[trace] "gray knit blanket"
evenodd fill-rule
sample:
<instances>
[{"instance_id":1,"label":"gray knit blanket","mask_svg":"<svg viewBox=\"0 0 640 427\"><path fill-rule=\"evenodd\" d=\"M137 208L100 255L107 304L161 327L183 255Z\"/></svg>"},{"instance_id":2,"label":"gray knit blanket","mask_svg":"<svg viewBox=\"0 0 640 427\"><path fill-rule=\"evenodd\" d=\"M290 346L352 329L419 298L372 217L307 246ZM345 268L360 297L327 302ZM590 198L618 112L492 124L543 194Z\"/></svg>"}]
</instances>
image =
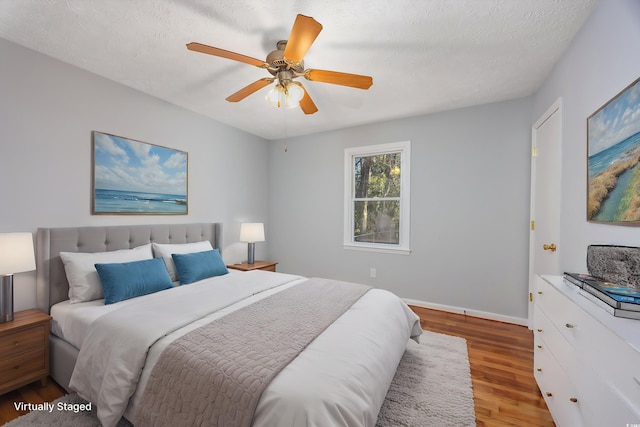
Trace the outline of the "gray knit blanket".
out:
<instances>
[{"instance_id":1,"label":"gray knit blanket","mask_svg":"<svg viewBox=\"0 0 640 427\"><path fill-rule=\"evenodd\" d=\"M163 351L149 378L135 417L135 426L219 426L250 427L261 394L274 377L311 342L371 288L364 285L314 278L244 307L178 338Z\"/></svg>"}]
</instances>

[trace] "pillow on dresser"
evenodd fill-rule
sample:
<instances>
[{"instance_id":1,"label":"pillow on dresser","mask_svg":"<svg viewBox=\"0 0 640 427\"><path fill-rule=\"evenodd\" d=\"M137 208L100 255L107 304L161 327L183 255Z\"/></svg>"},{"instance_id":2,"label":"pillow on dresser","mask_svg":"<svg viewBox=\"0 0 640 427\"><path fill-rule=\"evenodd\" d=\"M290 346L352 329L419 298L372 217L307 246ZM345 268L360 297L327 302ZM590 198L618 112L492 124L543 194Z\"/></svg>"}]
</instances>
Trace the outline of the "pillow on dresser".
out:
<instances>
[{"instance_id":1,"label":"pillow on dresser","mask_svg":"<svg viewBox=\"0 0 640 427\"><path fill-rule=\"evenodd\" d=\"M70 303L84 302L104 298L102 286L96 269L94 264L101 263L116 263L145 260L153 258L151 244L146 244L135 248L104 252L90 253L62 252L59 254L63 262L69 286L69 295Z\"/></svg>"},{"instance_id":2,"label":"pillow on dresser","mask_svg":"<svg viewBox=\"0 0 640 427\"><path fill-rule=\"evenodd\" d=\"M229 273L221 257L218 249L208 251L186 254L173 254L172 257L175 264L177 274L181 285L189 284L206 278L223 275Z\"/></svg>"},{"instance_id":3,"label":"pillow on dresser","mask_svg":"<svg viewBox=\"0 0 640 427\"><path fill-rule=\"evenodd\" d=\"M202 241L200 242L181 244L162 244L152 243L153 252L155 257L159 257L163 259L170 277L172 281L177 281L178 279L173 259L172 258L172 254L185 254L213 250L212 244L208 241Z\"/></svg>"},{"instance_id":4,"label":"pillow on dresser","mask_svg":"<svg viewBox=\"0 0 640 427\"><path fill-rule=\"evenodd\" d=\"M95 267L100 278L105 298L105 305L111 304L128 299L157 292L163 290L172 288L173 284L165 267L164 261L158 257L146 260L121 263L95 264Z\"/></svg>"}]
</instances>

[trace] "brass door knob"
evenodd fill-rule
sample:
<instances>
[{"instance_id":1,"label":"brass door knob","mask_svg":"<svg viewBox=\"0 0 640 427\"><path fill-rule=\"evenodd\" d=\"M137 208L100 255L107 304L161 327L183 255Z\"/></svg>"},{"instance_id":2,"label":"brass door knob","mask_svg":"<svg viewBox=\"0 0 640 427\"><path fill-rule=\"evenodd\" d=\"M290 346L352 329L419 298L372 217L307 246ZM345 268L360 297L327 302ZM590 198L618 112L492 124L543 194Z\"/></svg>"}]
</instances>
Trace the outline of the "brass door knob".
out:
<instances>
[{"instance_id":1,"label":"brass door knob","mask_svg":"<svg viewBox=\"0 0 640 427\"><path fill-rule=\"evenodd\" d=\"M550 244L545 244L544 243L543 248L545 251L549 250L547 251L555 252L557 248L554 242Z\"/></svg>"}]
</instances>

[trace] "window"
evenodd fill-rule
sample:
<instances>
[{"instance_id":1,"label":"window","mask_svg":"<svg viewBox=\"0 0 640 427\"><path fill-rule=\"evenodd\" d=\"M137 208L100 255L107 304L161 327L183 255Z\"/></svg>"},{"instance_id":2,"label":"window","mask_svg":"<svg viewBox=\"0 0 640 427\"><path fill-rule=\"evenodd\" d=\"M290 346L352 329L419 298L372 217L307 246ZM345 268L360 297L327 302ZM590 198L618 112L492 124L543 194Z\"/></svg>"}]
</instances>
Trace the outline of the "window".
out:
<instances>
[{"instance_id":1,"label":"window","mask_svg":"<svg viewBox=\"0 0 640 427\"><path fill-rule=\"evenodd\" d=\"M388 252L409 252L409 230L410 198L409 184L410 170L410 141L345 149L345 202L344 247L348 249L357 249Z\"/></svg>"}]
</instances>

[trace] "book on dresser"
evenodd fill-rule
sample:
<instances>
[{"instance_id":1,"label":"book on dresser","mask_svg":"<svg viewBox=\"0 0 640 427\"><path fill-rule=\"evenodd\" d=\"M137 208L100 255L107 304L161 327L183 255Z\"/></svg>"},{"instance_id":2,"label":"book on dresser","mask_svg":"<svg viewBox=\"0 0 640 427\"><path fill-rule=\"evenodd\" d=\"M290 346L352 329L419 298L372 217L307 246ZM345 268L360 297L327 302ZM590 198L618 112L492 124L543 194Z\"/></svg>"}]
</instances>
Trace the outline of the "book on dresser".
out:
<instances>
[{"instance_id":1,"label":"book on dresser","mask_svg":"<svg viewBox=\"0 0 640 427\"><path fill-rule=\"evenodd\" d=\"M599 280L597 277L591 276L587 274L578 273L574 273L564 272L563 278L573 284L581 288L584 286L584 282L588 280Z\"/></svg>"},{"instance_id":2,"label":"book on dresser","mask_svg":"<svg viewBox=\"0 0 640 427\"><path fill-rule=\"evenodd\" d=\"M587 291L583 288L584 289L579 290L579 294L593 302L601 308L605 310L614 316L617 317L640 320L640 311L632 310L627 310L619 308L616 308L607 303L593 294Z\"/></svg>"},{"instance_id":3,"label":"book on dresser","mask_svg":"<svg viewBox=\"0 0 640 427\"><path fill-rule=\"evenodd\" d=\"M626 286L620 286L586 274L570 273L565 273L563 277L567 281L579 287L583 290L582 294L589 293L612 308L625 311L640 312L640 291ZM630 317L628 316L617 316L620 317ZM633 318L640 318L634 316Z\"/></svg>"}]
</instances>

